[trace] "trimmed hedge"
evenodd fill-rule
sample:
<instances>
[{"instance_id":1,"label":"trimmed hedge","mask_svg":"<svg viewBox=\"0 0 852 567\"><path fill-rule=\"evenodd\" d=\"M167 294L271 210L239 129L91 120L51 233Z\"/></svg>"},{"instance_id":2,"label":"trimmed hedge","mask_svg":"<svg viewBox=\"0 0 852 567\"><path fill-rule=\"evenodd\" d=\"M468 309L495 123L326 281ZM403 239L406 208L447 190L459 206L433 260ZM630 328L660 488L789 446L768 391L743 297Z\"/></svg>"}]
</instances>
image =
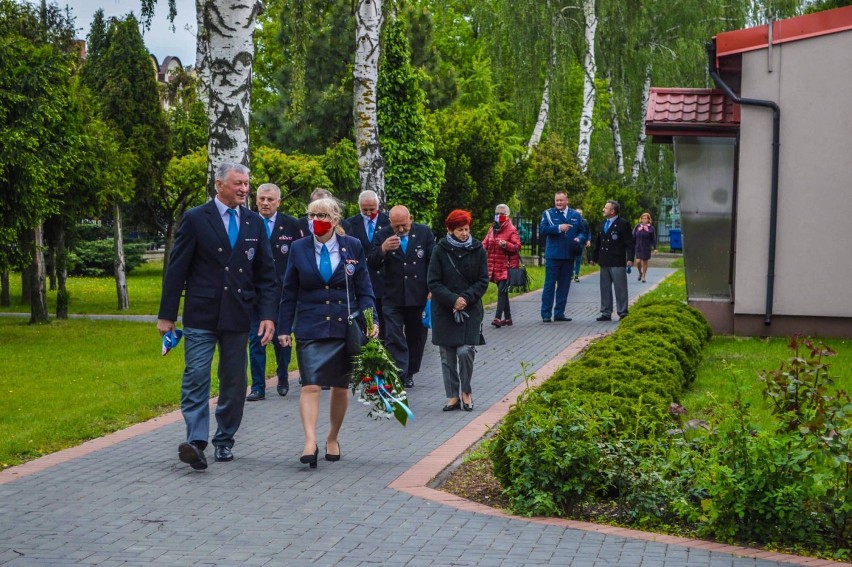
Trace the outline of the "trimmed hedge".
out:
<instances>
[{"instance_id":1,"label":"trimmed hedge","mask_svg":"<svg viewBox=\"0 0 852 567\"><path fill-rule=\"evenodd\" d=\"M532 515L569 515L588 495L612 490L610 479L600 473L600 463L611 456L613 450L621 450L620 440L640 440L656 437L671 424L667 412L670 404L678 400L685 387L693 380L703 347L713 334L701 313L677 300L652 300L635 307L617 331L590 346L582 357L563 366L544 384L523 394L486 445L495 474L503 486L515 512Z\"/></svg>"}]
</instances>

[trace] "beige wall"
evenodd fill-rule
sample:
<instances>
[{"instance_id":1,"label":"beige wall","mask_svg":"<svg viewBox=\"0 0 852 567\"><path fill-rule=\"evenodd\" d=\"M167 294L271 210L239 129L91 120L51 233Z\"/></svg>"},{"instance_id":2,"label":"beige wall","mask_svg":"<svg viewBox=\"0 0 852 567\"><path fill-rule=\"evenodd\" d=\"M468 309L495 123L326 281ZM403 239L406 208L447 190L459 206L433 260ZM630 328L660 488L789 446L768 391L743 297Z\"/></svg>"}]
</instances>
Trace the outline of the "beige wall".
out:
<instances>
[{"instance_id":1,"label":"beige wall","mask_svg":"<svg viewBox=\"0 0 852 567\"><path fill-rule=\"evenodd\" d=\"M767 49L743 53L742 97L773 100L781 107L781 138L774 311L777 315L852 317L852 55L852 31L787 43L773 48L772 74L768 72ZM762 314L765 310L769 229L772 139L772 112L768 109L743 106L742 111L739 171L735 295L735 314Z\"/></svg>"}]
</instances>

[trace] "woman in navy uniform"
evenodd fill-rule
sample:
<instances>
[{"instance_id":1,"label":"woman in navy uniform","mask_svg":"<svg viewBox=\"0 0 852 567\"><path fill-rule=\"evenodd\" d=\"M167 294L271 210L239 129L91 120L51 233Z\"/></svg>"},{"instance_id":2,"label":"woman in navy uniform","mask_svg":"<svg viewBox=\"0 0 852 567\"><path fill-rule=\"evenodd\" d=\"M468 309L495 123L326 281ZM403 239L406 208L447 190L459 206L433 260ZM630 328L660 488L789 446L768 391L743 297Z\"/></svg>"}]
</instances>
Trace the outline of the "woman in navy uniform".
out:
<instances>
[{"instance_id":1,"label":"woman in navy uniform","mask_svg":"<svg viewBox=\"0 0 852 567\"><path fill-rule=\"evenodd\" d=\"M300 462L316 467L318 452L316 429L322 387L330 387L330 426L326 442L325 460L337 462L340 458L338 435L348 406L351 357L344 351L349 311L374 309L374 298L362 246L358 239L345 235L340 225L340 206L334 198L322 198L308 204L307 215L311 237L293 242L283 284L278 323L280 345L286 347L291 345L291 332L295 335L297 357L302 383L300 398L300 413L305 435L304 449ZM374 336L378 335L378 326L374 326Z\"/></svg>"}]
</instances>

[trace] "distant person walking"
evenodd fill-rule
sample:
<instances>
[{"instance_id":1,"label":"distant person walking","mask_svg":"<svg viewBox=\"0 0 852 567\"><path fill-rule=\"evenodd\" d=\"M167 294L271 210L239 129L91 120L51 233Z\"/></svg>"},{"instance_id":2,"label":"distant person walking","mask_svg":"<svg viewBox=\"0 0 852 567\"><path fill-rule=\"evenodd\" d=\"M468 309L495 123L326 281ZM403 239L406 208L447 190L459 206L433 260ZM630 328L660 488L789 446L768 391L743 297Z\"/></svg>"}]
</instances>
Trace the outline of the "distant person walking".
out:
<instances>
[{"instance_id":1,"label":"distant person walking","mask_svg":"<svg viewBox=\"0 0 852 567\"><path fill-rule=\"evenodd\" d=\"M482 243L487 253L489 280L497 285L497 304L495 317L491 324L496 327L509 326L513 325L509 301L509 281L508 274L509 268L518 268L520 261L519 255L521 244L519 235L511 220L509 207L505 204L500 204L495 207L494 221Z\"/></svg>"},{"instance_id":2,"label":"distant person walking","mask_svg":"<svg viewBox=\"0 0 852 567\"><path fill-rule=\"evenodd\" d=\"M639 281L645 282L648 265L652 253L656 252L656 233L652 221L650 213L646 211L640 217L640 223L633 229L633 236L635 244L635 258Z\"/></svg>"},{"instance_id":3,"label":"distant person walking","mask_svg":"<svg viewBox=\"0 0 852 567\"><path fill-rule=\"evenodd\" d=\"M613 289L615 294L617 312L620 318L626 317L628 313L628 293L626 271L626 266L632 266L634 255L634 246L630 224L619 216L620 205L615 200L608 200L605 205L603 211L604 219L596 237L592 263L599 263L600 269L601 315L595 320L600 321L611 321L613 309Z\"/></svg>"},{"instance_id":4,"label":"distant person walking","mask_svg":"<svg viewBox=\"0 0 852 567\"><path fill-rule=\"evenodd\" d=\"M259 321L257 334L263 346L270 341L275 329L276 299L275 267L266 229L261 216L244 207L249 191L249 169L241 164L221 163L215 173L216 197L207 203L189 210L181 222L164 279L157 328L161 335L174 330L181 296L184 300L185 367L181 388L181 409L186 425L186 441L178 447L179 459L197 470L207 469L207 461L204 452L208 443L211 372L214 349L219 348L219 393L215 415L218 426L211 442L215 447L215 461L222 462L233 460L234 437L242 420L247 388L247 345L252 312L256 307Z\"/></svg>"},{"instance_id":5,"label":"distant person walking","mask_svg":"<svg viewBox=\"0 0 852 567\"><path fill-rule=\"evenodd\" d=\"M554 207L544 211L540 222L539 233L545 237L545 279L541 299L541 317L543 322L548 323L552 321L572 321L571 317L564 315L573 274L575 257L582 255L582 247L580 243L581 217L577 211L568 207L568 198L565 192L559 191L554 194Z\"/></svg>"},{"instance_id":6,"label":"distant person walking","mask_svg":"<svg viewBox=\"0 0 852 567\"><path fill-rule=\"evenodd\" d=\"M476 347L484 343L482 336L482 324L484 312L482 298L488 287L488 270L486 253L481 243L470 235L471 214L463 210L453 210L444 222L449 233L435 245L428 272L428 285L432 295L431 311L432 321L432 342L440 348L443 378L447 402L442 411L460 410L472 411L474 407L471 384Z\"/></svg>"},{"instance_id":7,"label":"distant person walking","mask_svg":"<svg viewBox=\"0 0 852 567\"><path fill-rule=\"evenodd\" d=\"M583 210L579 208L575 210L581 215L580 242L582 244L581 253L575 258L574 269L574 282L578 282L585 251L591 244L591 237L589 224L583 216Z\"/></svg>"}]
</instances>

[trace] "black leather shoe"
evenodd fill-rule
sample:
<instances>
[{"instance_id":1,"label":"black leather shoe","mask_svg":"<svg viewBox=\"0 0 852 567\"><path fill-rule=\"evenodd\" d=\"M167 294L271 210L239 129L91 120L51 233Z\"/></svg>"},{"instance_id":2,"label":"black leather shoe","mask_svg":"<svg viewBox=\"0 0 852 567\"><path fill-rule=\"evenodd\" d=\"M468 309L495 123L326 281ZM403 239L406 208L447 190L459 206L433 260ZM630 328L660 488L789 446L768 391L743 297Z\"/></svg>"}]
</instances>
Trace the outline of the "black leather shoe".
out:
<instances>
[{"instance_id":1,"label":"black leather shoe","mask_svg":"<svg viewBox=\"0 0 852 567\"><path fill-rule=\"evenodd\" d=\"M228 462L233 460L234 456L232 451L230 447L224 445L220 445L215 447L215 462Z\"/></svg>"},{"instance_id":2,"label":"black leather shoe","mask_svg":"<svg viewBox=\"0 0 852 567\"><path fill-rule=\"evenodd\" d=\"M246 402L251 402L263 400L265 399L265 393L257 390L252 390L246 397Z\"/></svg>"},{"instance_id":3,"label":"black leather shoe","mask_svg":"<svg viewBox=\"0 0 852 567\"><path fill-rule=\"evenodd\" d=\"M413 377L406 377L403 382L404 387L409 388L414 387L414 382Z\"/></svg>"},{"instance_id":4,"label":"black leather shoe","mask_svg":"<svg viewBox=\"0 0 852 567\"><path fill-rule=\"evenodd\" d=\"M207 468L207 461L203 450L194 443L185 442L180 444L178 452L180 461L188 464L195 470L203 470Z\"/></svg>"},{"instance_id":5,"label":"black leather shoe","mask_svg":"<svg viewBox=\"0 0 852 567\"><path fill-rule=\"evenodd\" d=\"M472 411L474 408L474 402L471 395L470 399L470 403L466 403L462 402L462 409L465 411Z\"/></svg>"},{"instance_id":6,"label":"black leather shoe","mask_svg":"<svg viewBox=\"0 0 852 567\"><path fill-rule=\"evenodd\" d=\"M335 462L340 461L341 457L341 451L339 441L338 443L338 454L334 455L335 454L329 454L328 452L328 448L327 444L326 447L325 460L332 462Z\"/></svg>"},{"instance_id":7,"label":"black leather shoe","mask_svg":"<svg viewBox=\"0 0 852 567\"><path fill-rule=\"evenodd\" d=\"M300 458L300 463L309 465L309 468L313 469L317 468L318 446L313 454L303 455Z\"/></svg>"},{"instance_id":8,"label":"black leather shoe","mask_svg":"<svg viewBox=\"0 0 852 567\"><path fill-rule=\"evenodd\" d=\"M556 317L554 317L554 321L561 322L568 322L572 321L572 317L558 316Z\"/></svg>"},{"instance_id":9,"label":"black leather shoe","mask_svg":"<svg viewBox=\"0 0 852 567\"><path fill-rule=\"evenodd\" d=\"M461 407L461 402L460 400L453 404L448 404L443 407L442 411L448 412L449 411L459 410Z\"/></svg>"},{"instance_id":10,"label":"black leather shoe","mask_svg":"<svg viewBox=\"0 0 852 567\"><path fill-rule=\"evenodd\" d=\"M552 321L551 318L543 318L542 321L544 323L550 323Z\"/></svg>"},{"instance_id":11,"label":"black leather shoe","mask_svg":"<svg viewBox=\"0 0 852 567\"><path fill-rule=\"evenodd\" d=\"M287 395L289 391L289 382L279 380L278 384L276 388L278 394L283 397Z\"/></svg>"},{"instance_id":12,"label":"black leather shoe","mask_svg":"<svg viewBox=\"0 0 852 567\"><path fill-rule=\"evenodd\" d=\"M628 313L624 313L619 315L619 319L621 320L627 317L628 315Z\"/></svg>"},{"instance_id":13,"label":"black leather shoe","mask_svg":"<svg viewBox=\"0 0 852 567\"><path fill-rule=\"evenodd\" d=\"M607 321L611 321L611 317L603 315L600 316L595 319L600 322Z\"/></svg>"}]
</instances>

